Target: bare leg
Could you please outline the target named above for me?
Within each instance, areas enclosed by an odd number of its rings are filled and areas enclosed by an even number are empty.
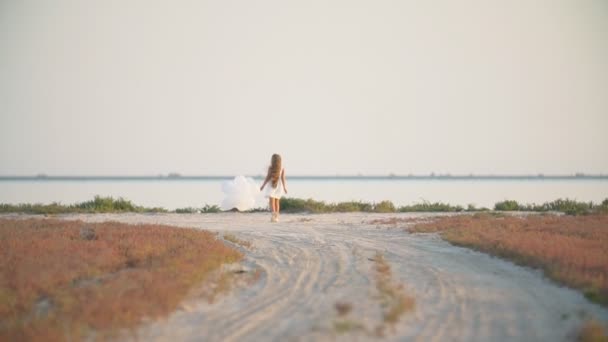
[[[273,198],[274,202],[274,220],[275,222],[279,222],[279,199],[277,198]]]
[[[277,214],[277,216],[280,212],[280,199],[276,198],[278,199],[275,199],[275,210]]]
[[[274,198],[270,197],[272,198],[269,198],[269,204],[271,212],[271,222],[276,222],[277,216],[275,203],[276,203]]]

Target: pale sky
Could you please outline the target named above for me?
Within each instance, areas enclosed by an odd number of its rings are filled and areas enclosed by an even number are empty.
[[[0,175],[121,174],[261,174],[273,153],[282,153],[287,174],[530,173],[608,172],[608,0],[356,1],[262,1],[0,0]]]

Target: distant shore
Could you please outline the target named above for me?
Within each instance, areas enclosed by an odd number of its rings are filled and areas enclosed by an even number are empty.
[[[608,174],[588,174],[582,173],[568,174],[467,174],[421,174],[417,175],[413,174],[403,175],[399,174],[377,175],[289,175],[290,180],[314,181],[331,180],[355,180],[359,181],[364,180],[463,180],[467,181],[474,180],[487,181],[508,180],[608,180]],[[234,175],[183,175],[176,173],[168,173],[170,174],[150,175],[49,175],[45,174],[31,175],[0,175],[0,181],[117,181],[160,180],[195,180],[208,181],[229,180],[234,178]],[[262,179],[264,175],[246,175],[255,179]]]

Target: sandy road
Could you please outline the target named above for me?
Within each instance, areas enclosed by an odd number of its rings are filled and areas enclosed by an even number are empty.
[[[203,215],[164,214],[160,215],[122,214],[68,216],[64,218],[91,221],[111,220],[132,223],[154,223],[201,228],[234,235],[253,244],[251,250],[240,247],[246,254],[246,260],[239,266],[249,271],[259,269],[262,277],[253,285],[237,289],[213,303],[201,302],[189,305],[162,321],[147,324],[138,331],[139,339],[165,341],[286,341],[352,340],[377,340],[373,328],[382,323],[382,308],[379,304],[374,280],[373,257],[378,252],[382,252],[392,269],[394,280],[403,284],[406,292],[415,297],[416,305],[414,310],[403,315],[396,325],[386,331],[384,340],[449,341],[551,341],[572,340],[582,321],[590,317],[608,322],[608,310],[590,303],[575,291],[558,286],[543,278],[539,272],[466,249],[452,246],[434,235],[405,233],[402,226],[391,227],[368,224],[370,220],[385,217],[416,217],[411,214],[365,214],[283,215],[280,223],[270,224],[268,214],[223,213]],[[346,318],[338,317],[335,307],[336,302],[349,302],[353,308]],[[339,320],[351,322],[354,328],[341,331],[334,326]]]

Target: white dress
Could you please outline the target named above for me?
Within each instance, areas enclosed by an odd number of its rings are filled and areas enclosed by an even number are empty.
[[[283,174],[284,170],[281,170],[280,176],[277,182],[277,186],[274,188],[272,186],[272,180],[269,181],[267,185],[268,187],[267,197],[279,199],[282,197],[283,193],[282,180],[281,181]]]

